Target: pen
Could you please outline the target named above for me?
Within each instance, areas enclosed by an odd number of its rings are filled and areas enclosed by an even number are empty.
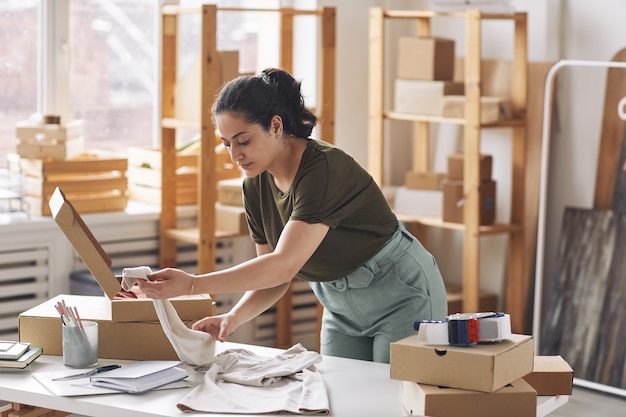
[[[121,365],[114,364],[100,367],[87,371],[62,377],[52,379],[52,381],[60,381],[69,380],[88,377],[98,374],[116,369],[121,367]]]

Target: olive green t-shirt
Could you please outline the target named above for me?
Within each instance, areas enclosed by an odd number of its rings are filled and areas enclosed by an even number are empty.
[[[397,220],[380,189],[369,174],[350,156],[338,148],[319,140],[310,139],[304,152],[297,173],[289,190],[284,194],[276,187],[271,174],[267,172],[244,180],[243,189],[246,214],[252,238],[256,244],[268,244],[273,250],[287,221],[298,220],[310,223],[325,223],[330,229],[318,248],[295,277],[310,281],[331,281],[350,274],[379,251],[391,237],[397,228]]]

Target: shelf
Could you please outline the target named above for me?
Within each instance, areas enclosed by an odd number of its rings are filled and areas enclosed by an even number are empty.
[[[397,120],[413,123],[413,170],[419,172],[429,172],[430,123],[455,124],[463,128],[464,176],[463,196],[465,200],[462,224],[443,222],[441,218],[423,217],[398,213],[399,219],[407,223],[463,232],[462,267],[463,309],[467,312],[478,312],[480,287],[480,237],[487,235],[508,234],[507,285],[506,311],[510,313],[513,331],[522,332],[528,311],[529,284],[525,282],[526,268],[524,211],[525,173],[527,168],[526,149],[526,117],[528,76],[527,13],[493,14],[472,10],[456,12],[437,12],[421,10],[387,10],[374,6],[370,9],[369,54],[368,155],[368,170],[374,179],[381,187],[385,185],[383,177],[384,145],[385,135],[384,122]],[[388,57],[386,36],[393,36],[386,23],[388,19],[413,20],[416,24],[416,36],[431,37],[431,18],[452,17],[462,19],[465,27],[465,56],[463,74],[465,89],[464,117],[458,118],[405,113],[385,110],[386,98],[385,61]],[[481,23],[486,20],[507,20],[512,22],[514,34],[510,100],[512,118],[488,123],[481,123],[482,97],[481,67],[482,55],[481,45],[482,37]],[[512,161],[511,166],[511,211],[509,224],[480,225],[480,190],[479,163],[481,152],[481,130],[493,128],[510,128]]]
[[[444,123],[461,125],[465,125],[467,119],[461,118],[453,118],[438,116],[414,114],[412,113],[405,113],[390,111],[385,111],[383,114],[383,118],[389,120],[437,123]],[[484,123],[480,125],[483,129],[484,128],[520,127],[525,125],[525,120],[520,118],[513,118],[509,119],[503,120],[491,123]]]
[[[439,217],[418,216],[409,214],[396,213],[397,218],[406,223],[414,223],[426,226],[435,227],[443,229],[462,231],[465,231],[465,225],[461,223],[457,223],[445,222]],[[522,226],[517,224],[503,223],[496,223],[489,225],[481,225],[478,229],[478,234],[481,236],[503,234],[511,234],[520,233],[522,230]]]

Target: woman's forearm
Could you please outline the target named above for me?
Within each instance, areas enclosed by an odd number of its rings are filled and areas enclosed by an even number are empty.
[[[235,317],[238,326],[256,317],[265,311],[277,302],[287,291],[290,288],[291,282],[287,282],[276,287],[259,290],[247,291],[235,305],[231,310],[231,312]]]

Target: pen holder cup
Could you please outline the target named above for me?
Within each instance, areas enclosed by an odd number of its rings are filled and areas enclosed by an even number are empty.
[[[76,326],[62,326],[62,343],[63,361],[64,365],[72,367],[81,368],[93,366],[97,365],[98,359],[98,323],[93,321],[88,321],[82,320],[82,327]]]

